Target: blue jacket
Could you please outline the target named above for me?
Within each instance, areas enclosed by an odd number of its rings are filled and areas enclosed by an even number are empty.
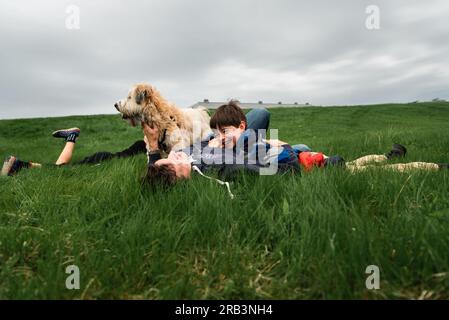
[[[187,148],[181,150],[192,157],[193,161],[192,165],[196,165],[202,172],[212,169],[218,170],[220,175],[228,175],[241,170],[249,172],[260,173],[269,168],[273,168],[273,164],[277,164],[276,172],[272,173],[279,173],[289,171],[299,172],[300,168],[298,161],[297,153],[290,145],[286,144],[278,148],[274,148],[270,145],[266,143],[243,144],[243,148],[235,147],[233,149],[215,148],[208,147],[211,137]]]

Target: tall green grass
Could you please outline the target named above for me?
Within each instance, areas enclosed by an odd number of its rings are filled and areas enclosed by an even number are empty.
[[[230,200],[225,190],[215,183],[196,176],[168,191],[151,191],[141,188],[139,181],[145,167],[145,155],[129,159],[114,160],[98,166],[71,166],[23,171],[14,178],[0,178],[0,298],[37,299],[57,298],[70,299],[122,298],[140,299],[322,299],[449,298],[449,171],[400,173],[376,169],[353,175],[337,167],[301,175],[265,176],[240,175],[231,185],[236,199]],[[279,128],[279,138],[294,143],[306,143],[315,150],[331,154],[338,153],[348,160],[367,154],[387,152],[394,141],[408,146],[407,161],[449,162],[449,103],[429,103],[408,105],[388,105],[334,108],[272,109],[271,128]],[[0,121],[0,157],[14,154],[23,159],[46,163],[54,162],[63,145],[49,135],[55,129],[78,126],[83,130],[76,148],[75,161],[96,151],[119,151],[142,137],[138,129],[129,127],[116,116],[90,116],[61,118]],[[80,268],[81,290],[67,290],[65,267],[72,264]],[[365,286],[367,265],[377,265],[380,269],[380,290],[368,290]]]

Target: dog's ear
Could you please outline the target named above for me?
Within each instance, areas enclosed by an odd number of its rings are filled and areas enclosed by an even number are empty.
[[[135,97],[136,103],[140,105],[142,102],[148,100],[151,94],[151,88],[147,87],[142,87],[144,88],[137,88]]]
[[[147,95],[145,90],[141,91],[138,91],[136,94],[136,98],[135,96],[136,103],[140,105],[142,102],[142,101],[146,100],[146,95]]]

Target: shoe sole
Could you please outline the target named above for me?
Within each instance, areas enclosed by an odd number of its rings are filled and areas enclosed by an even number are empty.
[[[16,160],[16,157],[12,156],[5,160],[5,161],[2,168],[1,172],[1,176],[7,176],[9,175],[12,168]]]
[[[399,149],[405,154],[402,156],[405,156],[407,152],[407,148],[404,146],[400,144],[393,144],[393,149]]]
[[[53,137],[58,138],[65,138],[69,135],[68,134],[64,136],[65,135],[60,135],[61,133],[74,132],[78,132],[78,134],[80,133],[80,129],[78,128],[69,128],[71,129],[58,130],[53,132],[52,135]]]

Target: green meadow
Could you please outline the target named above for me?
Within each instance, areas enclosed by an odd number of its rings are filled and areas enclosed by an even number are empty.
[[[449,170],[436,172],[414,171],[402,173],[376,167],[354,175],[341,168],[330,168],[297,175],[256,176],[241,174],[230,184],[236,199],[231,200],[223,187],[196,175],[169,190],[151,190],[141,187],[140,178],[145,171],[146,157],[142,155],[134,158],[113,160],[97,166],[71,165],[59,168],[48,165],[41,169],[25,170],[13,177],[0,177],[0,299],[449,299]],[[270,128],[279,129],[279,139],[295,144],[302,143],[327,154],[338,154],[349,160],[368,154],[382,154],[388,151],[393,143],[401,143],[409,149],[404,161],[449,162],[449,102],[338,107],[272,108]],[[96,151],[120,151],[142,137],[140,130],[129,126],[116,115],[101,115],[0,121],[0,159],[12,154],[24,160],[52,164],[64,145],[50,136],[53,130],[77,126],[83,131],[76,145],[74,162]],[[74,264],[80,269],[80,290],[66,289],[66,268]],[[377,265],[380,271],[380,289],[368,290],[365,284],[368,275],[365,271],[368,265]]]

